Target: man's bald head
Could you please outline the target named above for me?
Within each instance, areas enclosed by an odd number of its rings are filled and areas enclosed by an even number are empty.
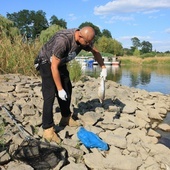
[[[92,41],[93,40],[95,36],[95,32],[93,28],[89,26],[86,26],[82,28],[81,27],[80,31],[83,37],[88,41]]]

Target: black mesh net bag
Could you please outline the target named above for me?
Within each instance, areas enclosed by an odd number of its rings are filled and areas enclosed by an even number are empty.
[[[52,145],[49,143],[48,143],[33,139],[29,139],[31,140],[24,140],[14,153],[13,156],[13,158],[21,161],[29,165],[35,169],[36,170],[49,170],[58,167],[57,169],[59,169],[68,163],[67,157],[68,159],[67,150],[59,146],[53,145]]]
[[[3,106],[0,106],[0,108],[4,109],[5,111],[15,124],[19,130],[24,139],[23,141],[14,152],[15,153],[11,153],[13,158],[24,162],[32,167],[36,170],[49,170],[55,168],[59,169],[68,163],[68,157],[67,150],[63,148],[60,146],[49,143],[44,142],[34,138],[23,128],[23,126],[16,121],[13,114],[7,109]]]

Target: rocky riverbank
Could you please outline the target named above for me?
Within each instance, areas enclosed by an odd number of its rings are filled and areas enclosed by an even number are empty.
[[[62,167],[58,167],[53,169],[72,170],[90,170],[88,169],[100,170],[170,170],[170,149],[157,141],[161,135],[154,129],[159,128],[164,131],[170,131],[170,125],[161,122],[170,110],[170,95],[166,95],[156,92],[148,92],[144,90],[126,87],[111,81],[106,81],[106,95],[105,100],[102,105],[99,101],[97,94],[99,79],[84,77],[81,82],[73,83],[73,95],[71,109],[74,114],[86,129],[95,133],[110,146],[108,151],[101,151],[95,148],[91,149],[87,149],[79,140],[77,137],[78,128],[68,126],[63,129],[57,126],[61,116],[57,101],[55,101],[54,108],[54,117],[56,125],[56,130],[62,139],[62,143],[61,146],[67,149],[69,164]],[[8,74],[4,75],[0,75],[0,102],[1,106],[4,106],[14,114],[16,119],[21,122],[25,129],[36,138],[41,138],[42,134],[41,122],[42,106],[43,103],[41,91],[41,80],[37,77],[31,77],[15,74]],[[0,158],[0,169],[15,170],[21,169],[26,170],[30,170],[34,168],[22,162],[16,160],[12,160],[10,153],[14,151],[22,142],[22,138],[18,130],[15,126],[13,122],[5,112],[1,109],[0,114],[0,123],[1,125],[5,123],[4,130],[4,135],[0,137],[2,138],[8,146],[2,147],[1,143]],[[10,148],[7,152],[6,148]]]

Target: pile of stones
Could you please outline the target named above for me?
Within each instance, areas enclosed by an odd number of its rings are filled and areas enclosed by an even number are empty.
[[[102,151],[97,148],[86,148],[76,135],[80,127],[71,127],[67,126],[64,128],[59,127],[58,124],[61,117],[60,110],[56,99],[53,109],[54,113],[55,126],[56,131],[62,140],[61,146],[67,150],[68,154],[68,164],[55,167],[54,169],[59,169],[66,170],[70,169],[79,170],[110,170],[114,169],[125,170],[170,170],[170,150],[167,146],[160,142],[161,134],[156,130],[159,129],[166,132],[170,131],[170,125],[163,123],[163,119],[170,113],[170,95],[166,95],[158,92],[148,92],[144,90],[129,87],[107,80],[106,83],[105,99],[103,103],[100,103],[97,94],[99,83],[99,79],[88,77],[82,77],[81,81],[72,84],[73,88],[71,108],[74,117],[78,118],[83,127],[99,136],[102,140],[108,144],[110,150]],[[25,130],[35,138],[41,140],[43,131],[42,127],[42,110],[43,100],[41,90],[41,79],[38,77],[33,77],[16,74],[5,74],[0,76],[1,87],[0,88],[0,105],[6,107],[14,115],[16,120],[21,123]],[[0,147],[0,170],[11,170],[20,169],[29,170],[34,169],[29,165],[20,161],[12,159],[11,155],[23,141],[23,136],[9,116],[1,108],[0,115],[1,134]]]

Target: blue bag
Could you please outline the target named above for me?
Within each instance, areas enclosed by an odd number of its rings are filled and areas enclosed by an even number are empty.
[[[106,143],[99,138],[95,133],[88,131],[83,127],[80,127],[79,132],[78,130],[77,135],[81,142],[88,148],[97,148],[101,150],[108,150],[108,146],[107,143]]]

